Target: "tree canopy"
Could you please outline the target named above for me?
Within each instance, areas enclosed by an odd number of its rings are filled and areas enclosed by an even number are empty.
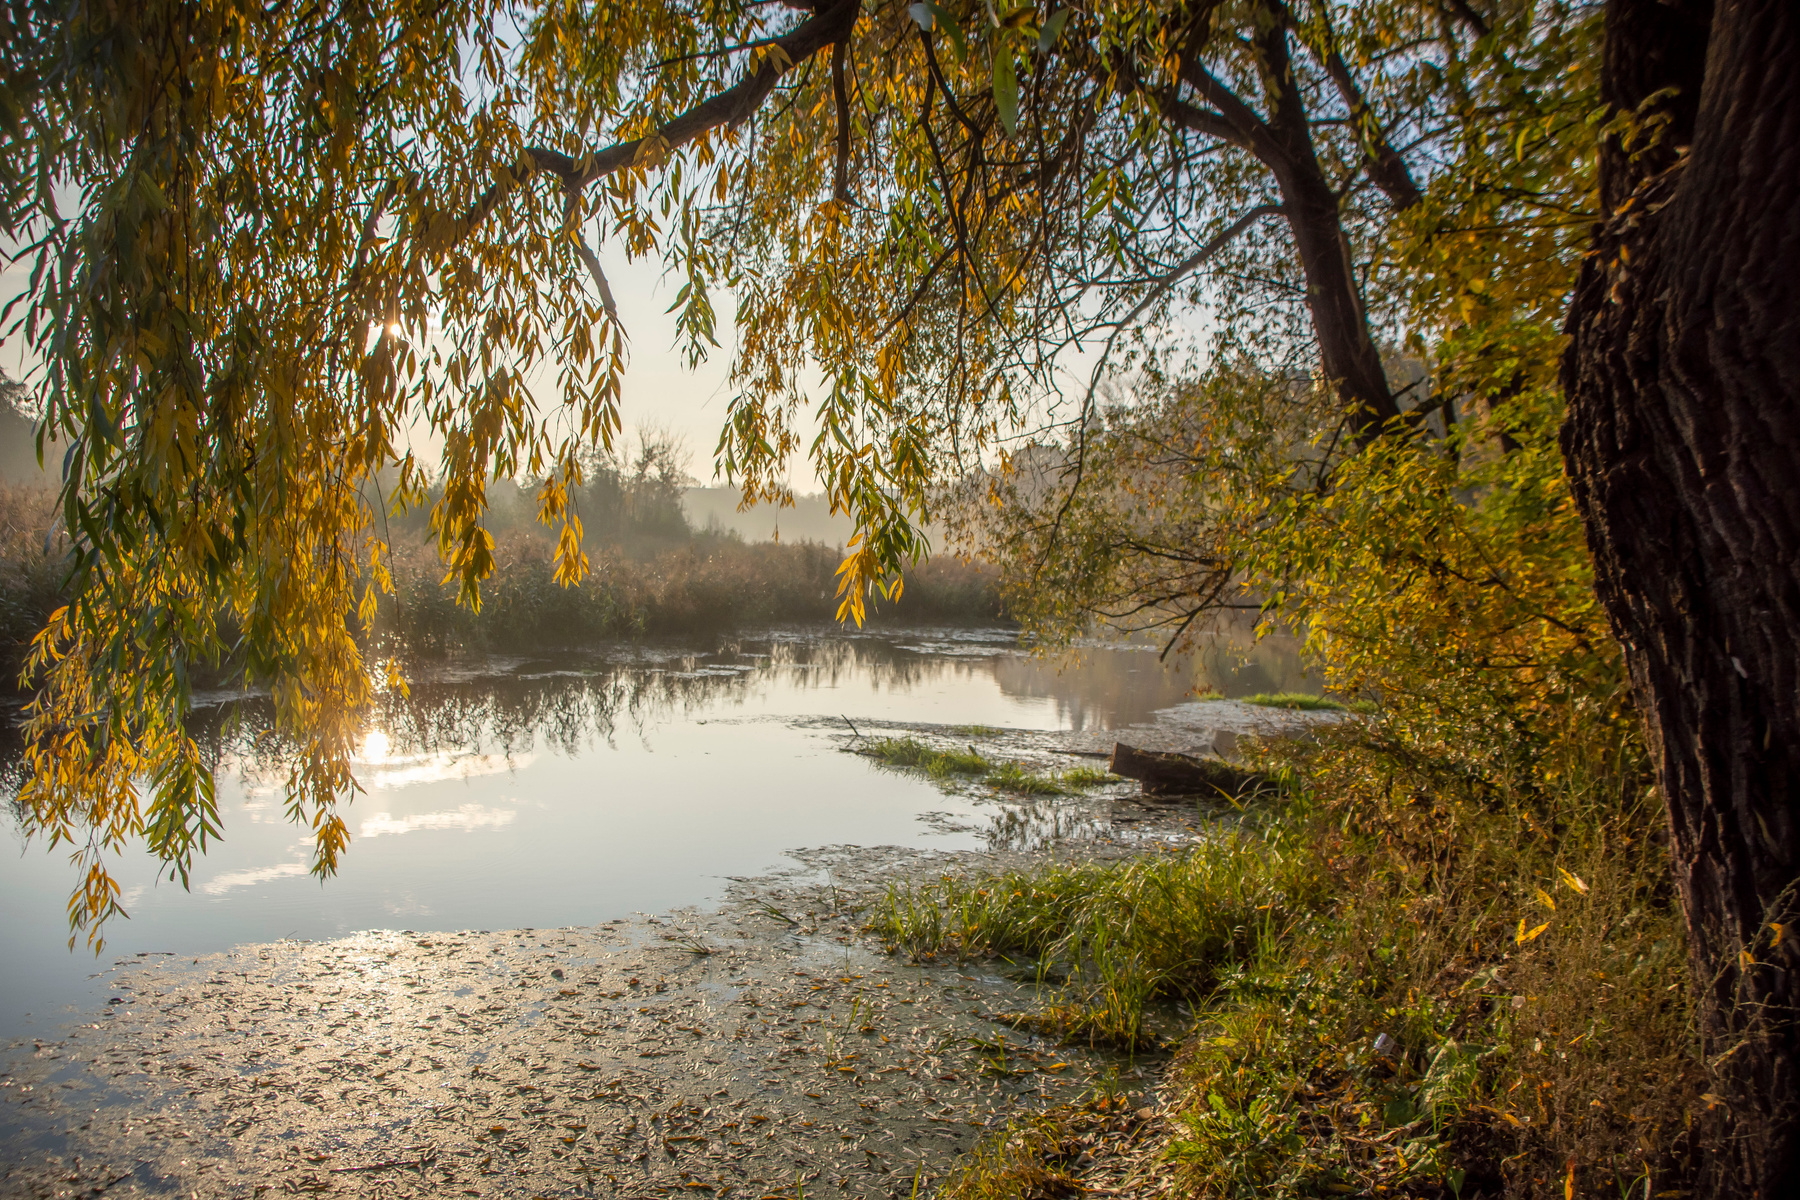
[[[804,454],[860,531],[841,573],[846,618],[918,556],[933,487],[960,468],[991,463],[1006,436],[1055,410],[1086,430],[1101,373],[1162,368],[1158,321],[1201,305],[1231,346],[1278,370],[1318,371],[1332,397],[1299,433],[1351,449],[1469,401],[1484,405],[1538,386],[1583,208],[1582,127],[1593,14],[1581,6],[1518,0],[1484,15],[1456,0],[1027,5],[858,3],[214,4],[13,5],[0,59],[5,227],[31,277],[6,319],[35,355],[45,431],[64,440],[62,516],[73,542],[73,600],[37,641],[28,805],[35,827],[80,849],[86,881],[70,907],[78,928],[116,911],[104,855],[142,834],[179,875],[218,826],[209,773],[182,727],[193,668],[229,665],[269,692],[301,748],[287,786],[291,816],[316,834],[315,870],[328,874],[347,839],[335,805],[356,788],[347,763],[373,688],[405,686],[397,664],[367,664],[356,634],[387,581],[375,510],[427,502],[443,560],[471,604],[493,565],[482,496],[493,477],[530,477],[567,581],[587,570],[571,496],[587,452],[616,438],[627,337],[595,245],[656,257],[681,278],[678,325],[693,357],[712,350],[722,296],[736,302],[735,389],[717,460],[754,497],[780,500],[786,460]],[[1407,343],[1433,363],[1429,389],[1398,387],[1379,348]],[[442,461],[422,462],[399,448],[413,427],[442,439]],[[1071,385],[1066,366],[1078,350],[1101,363]]]

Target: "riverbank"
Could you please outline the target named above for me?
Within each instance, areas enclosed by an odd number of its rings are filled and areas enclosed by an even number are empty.
[[[980,849],[837,845],[790,851],[790,870],[734,880],[720,905],[582,927],[441,933],[378,931],[335,940],[258,943],[211,956],[131,955],[105,973],[108,1003],[64,1032],[14,1045],[0,1067],[0,1194],[32,1197],[153,1194],[252,1198],[266,1193],[532,1195],[916,1195],[956,1171],[960,1156],[1027,1114],[1077,1107],[1120,1138],[1149,1136],[1165,1053],[1146,1044],[1130,1055],[1062,1040],[1030,1018],[1061,994],[1022,968],[891,955],[873,927],[888,896],[954,879],[1184,852],[1215,827],[1188,802],[1150,802],[1126,782],[1097,780],[1095,733],[803,716],[782,723],[826,746],[828,762],[848,766],[884,732],[948,747],[973,745],[1017,778],[1063,776],[1084,763],[1089,782],[1071,793],[1033,795],[972,779],[944,779],[942,808],[919,819]],[[1232,728],[1303,730],[1334,718],[1204,700],[1123,725],[1133,739],[1201,750]]]
[[[59,1039],[15,1047],[0,1078],[8,1162],[0,1186],[11,1197],[153,1194],[254,1197],[265,1193],[529,1195],[911,1195],[942,1177],[961,1153],[1020,1114],[1100,1094],[1117,1095],[1120,1120],[1148,1105],[1159,1059],[1071,1047],[1013,1028],[1009,1017],[1034,1001],[1030,983],[986,967],[910,965],[867,942],[861,928],[889,884],[1044,861],[1047,851],[933,854],[839,846],[804,852],[790,875],[738,882],[726,906],[581,928],[433,934],[382,932],[322,943],[274,943],[186,961],[149,956],[113,966],[108,1009]],[[1139,812],[1129,836],[1066,844],[1063,854],[1103,860],[1184,844],[1197,834],[1192,815],[1162,805]]]

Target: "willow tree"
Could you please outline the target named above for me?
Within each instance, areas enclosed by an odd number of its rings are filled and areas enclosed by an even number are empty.
[[[1288,5],[1279,0],[994,8],[984,3],[645,4],[40,2],[8,6],[0,49],[3,222],[31,282],[9,307],[6,335],[29,343],[46,432],[65,442],[62,495],[75,597],[35,642],[26,807],[31,828],[73,848],[84,875],[69,916],[91,932],[118,907],[105,856],[141,836],[180,877],[219,826],[208,765],[183,727],[195,665],[227,666],[268,691],[298,747],[286,789],[291,817],[315,832],[315,871],[328,875],[348,839],[336,805],[356,789],[348,762],[372,688],[404,685],[396,665],[365,662],[356,634],[388,581],[368,486],[390,467],[400,481],[383,502],[431,507],[446,572],[472,604],[493,564],[482,496],[495,476],[535,479],[541,519],[560,530],[560,576],[571,583],[587,568],[569,497],[586,451],[615,437],[627,340],[595,244],[656,256],[683,278],[678,321],[693,355],[709,350],[721,287],[736,295],[739,342],[719,460],[754,496],[779,498],[783,462],[805,452],[861,532],[842,571],[845,616],[923,549],[916,528],[945,465],[977,457],[1056,386],[1057,351],[1074,341],[1113,349],[1209,265],[1278,337],[1313,348],[1360,443],[1401,409],[1376,352],[1368,299],[1371,220],[1420,203],[1419,169],[1444,131],[1465,59],[1494,30],[1465,4]],[[442,461],[422,463],[399,447],[420,428],[442,440]],[[800,405],[822,432],[800,446]]]

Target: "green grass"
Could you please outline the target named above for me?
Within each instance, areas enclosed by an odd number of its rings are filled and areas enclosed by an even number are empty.
[[[890,768],[919,770],[936,780],[979,777],[981,782],[1001,790],[1026,795],[1063,795],[1112,782],[1114,778],[1104,771],[1089,767],[1076,768],[1059,774],[1038,773],[1017,762],[992,762],[971,747],[963,751],[939,749],[914,737],[884,738],[871,743],[861,752]]]
[[[1157,996],[1204,997],[1216,967],[1252,956],[1263,942],[1278,936],[1311,889],[1291,856],[1251,835],[1225,834],[1184,854],[1149,857],[1111,864],[1061,864],[974,881],[946,878],[930,884],[891,887],[869,927],[892,949],[922,960],[992,955],[1035,963],[1041,977],[1063,981],[1068,989],[1049,1016],[1067,1032],[1107,1043],[1133,1045],[1141,1041],[1146,1008]]]
[[[1033,795],[1063,795],[1068,791],[1057,777],[1036,773],[1016,762],[1002,762],[988,772],[983,781],[991,786],[1010,792]]]
[[[980,724],[953,726],[951,730],[960,736],[971,737],[995,737],[1003,734],[1004,730],[998,728]]]
[[[890,767],[922,770],[933,778],[942,779],[954,776],[984,775],[992,769],[992,764],[971,748],[966,751],[949,751],[939,750],[912,737],[882,739],[872,743],[863,753]]]
[[[1687,1008],[1682,924],[1670,897],[1654,792],[1619,805],[1616,790],[1597,789],[1586,806],[1569,805],[1557,840],[1522,833],[1516,815],[1460,805],[1394,806],[1371,774],[1369,795],[1345,807],[1350,775],[1291,784],[1280,803],[1249,810],[1241,827],[1184,852],[1110,864],[1047,864],[1020,872],[891,887],[870,927],[891,949],[924,960],[992,955],[1032,965],[1051,989],[1041,1010],[1016,1019],[1035,1031],[1119,1046],[1145,1046],[1159,999],[1191,1004],[1192,1024],[1159,1089],[1171,1106],[1168,1139],[1142,1148],[1179,1195],[1234,1197],[1562,1195],[1571,1168],[1573,1194],[1648,1197],[1647,1179],[1680,1187],[1679,1147],[1709,1086]],[[939,1193],[946,1200],[1030,1200],[1080,1174],[1060,1117],[1014,1125],[968,1157]]]
[[[1353,701],[1349,705],[1322,696],[1293,692],[1260,693],[1244,698],[1243,703],[1257,706],[1305,711],[1323,711],[1367,713],[1375,711],[1375,705],[1368,701]]]
[[[1345,711],[1345,705],[1321,696],[1294,692],[1274,693],[1260,693],[1244,698],[1244,703],[1256,706],[1306,711]]]
[[[1067,788],[1083,790],[1119,781],[1118,777],[1103,769],[1091,767],[1077,767],[1062,773],[1059,778],[1061,783]]]

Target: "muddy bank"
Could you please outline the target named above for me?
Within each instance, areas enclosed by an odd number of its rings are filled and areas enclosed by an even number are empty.
[[[1017,864],[1027,853],[925,855],[846,847],[805,852],[790,875],[742,882],[725,908],[591,928],[442,934],[374,933],[326,943],[276,943],[194,960],[148,957],[115,967],[109,1011],[55,1041],[15,1048],[0,1074],[0,1191],[9,1196],[164,1195],[242,1197],[303,1192],[351,1196],[829,1195],[909,1197],[988,1131],[1014,1115],[1104,1088],[1140,1100],[1158,1064],[1048,1042],[1010,1027],[1004,1018],[1035,1003],[1031,985],[978,965],[916,967],[878,953],[860,935],[864,906],[893,878]],[[1192,823],[1144,815],[1160,832],[1086,843],[1085,855],[1111,856],[1193,837]]]

